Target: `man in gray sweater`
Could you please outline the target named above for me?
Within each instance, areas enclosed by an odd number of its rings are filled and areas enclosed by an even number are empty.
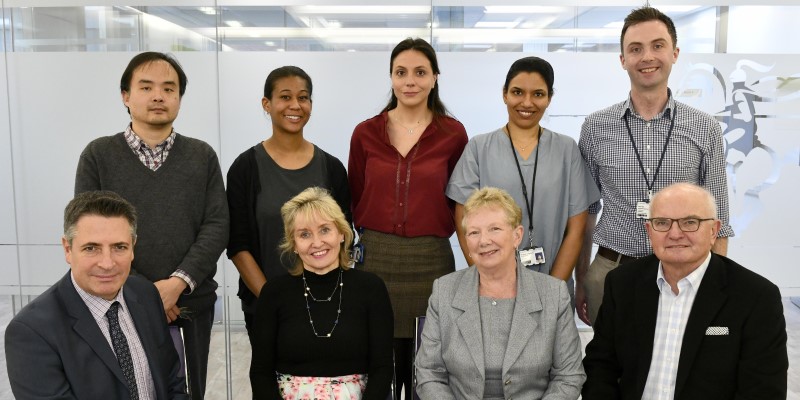
[[[155,52],[145,52],[134,57],[124,72],[120,84],[122,99],[131,117],[131,122],[123,132],[91,141],[81,155],[76,174],[75,193],[96,190],[112,190],[136,206],[140,219],[132,272],[153,281],[160,294],[168,321],[183,328],[191,397],[196,400],[204,397],[211,330],[213,323],[217,284],[214,280],[218,260],[227,243],[229,230],[228,210],[220,166],[215,151],[205,142],[178,134],[172,129],[188,80],[178,62],[172,56]]]

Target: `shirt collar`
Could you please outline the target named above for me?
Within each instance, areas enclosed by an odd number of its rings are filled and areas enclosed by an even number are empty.
[[[668,87],[668,100],[666,104],[664,109],[654,118],[659,118],[663,116],[670,117],[673,111],[676,106],[676,102],[672,95],[671,91]],[[624,102],[622,107],[619,111],[621,119],[625,118],[625,114],[629,111],[631,115],[638,115],[634,109],[632,103],[629,91],[629,95],[626,101]]]
[[[692,272],[678,282],[687,281],[688,283],[695,293],[697,292],[710,262],[711,253],[709,252],[705,260]],[[656,283],[660,292],[667,282],[664,276],[662,264],[659,261]]]
[[[124,286],[120,288],[115,298],[110,301],[91,294],[82,289],[77,283],[72,272],[69,273],[74,287],[81,298],[87,306],[93,317],[97,320],[105,319],[106,315],[105,314],[114,302],[119,302],[121,310],[126,310],[127,308],[123,294]]]
[[[130,124],[125,128],[124,134],[126,141],[132,150],[138,152],[141,147],[144,146],[149,148],[145,141],[132,130],[132,124]],[[162,148],[167,151],[171,150],[174,143],[176,137],[176,133],[173,128],[169,136],[163,141],[155,146],[157,148]]]

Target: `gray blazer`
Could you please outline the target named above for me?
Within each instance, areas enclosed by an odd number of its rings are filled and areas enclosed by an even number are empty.
[[[505,399],[577,399],[586,378],[581,362],[581,347],[565,282],[547,275],[531,271],[517,265],[517,296],[512,319],[510,336],[503,363],[504,395]],[[417,391],[422,399],[483,399],[485,377],[484,356],[478,289],[479,275],[475,266],[449,274],[435,281],[429,303],[421,344],[416,360]]]

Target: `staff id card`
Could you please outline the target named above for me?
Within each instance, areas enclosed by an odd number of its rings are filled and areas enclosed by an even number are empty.
[[[646,201],[641,201],[636,203],[636,218],[639,219],[649,219],[650,217],[650,203]]]
[[[636,219],[650,219],[650,203],[652,199],[653,194],[652,190],[647,190],[647,200],[637,202],[636,207]]]
[[[519,251],[520,261],[522,265],[527,266],[544,264],[545,260],[544,251],[542,247],[538,246],[534,246]]]

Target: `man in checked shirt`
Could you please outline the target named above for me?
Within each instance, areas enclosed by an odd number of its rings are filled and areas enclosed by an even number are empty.
[[[727,254],[727,238],[735,235],[729,224],[728,188],[724,161],[724,146],[720,124],[709,115],[675,100],[667,84],[672,66],[678,59],[677,35],[673,20],[655,8],[647,6],[632,11],[625,19],[621,35],[621,66],[628,73],[631,85],[629,99],[589,115],[583,124],[579,141],[579,148],[592,176],[601,191],[602,213],[598,223],[597,216],[601,208],[600,201],[590,206],[583,246],[576,268],[576,310],[580,319],[590,325],[595,321],[603,296],[603,286],[606,274],[622,264],[653,253],[645,229],[651,197],[657,191],[674,182],[687,182],[697,184],[709,190],[716,199],[721,226],[712,251],[721,255]],[[590,266],[592,241],[600,247]]]
[[[183,328],[191,397],[196,400],[204,398],[211,330],[213,322],[217,283],[213,279],[216,272],[218,259],[227,244],[229,228],[228,208],[220,166],[215,151],[205,142],[179,134],[172,129],[187,85],[187,78],[180,65],[172,56],[155,52],[146,52],[133,57],[123,74],[120,83],[122,101],[132,120],[123,132],[92,141],[81,154],[76,173],[75,194],[97,189],[114,191],[133,204],[140,216],[136,255],[132,265],[132,273],[143,276],[154,283],[160,294],[168,322]]]

